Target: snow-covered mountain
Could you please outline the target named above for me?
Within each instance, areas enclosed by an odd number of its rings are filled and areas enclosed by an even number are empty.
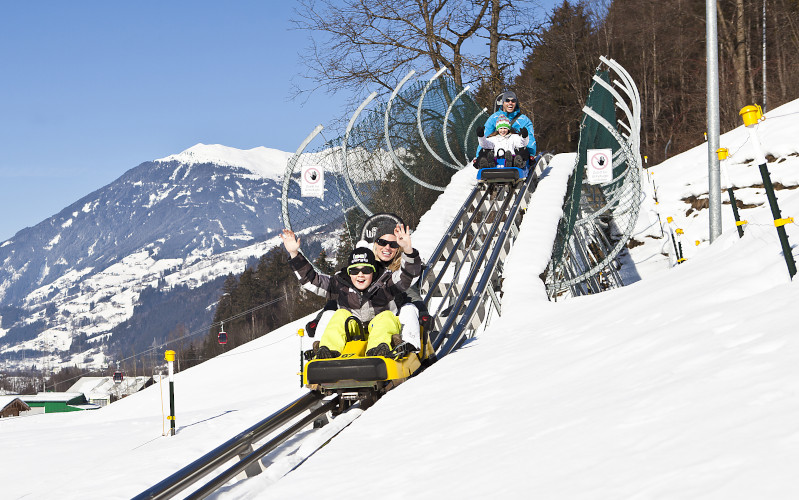
[[[178,154],[140,164],[110,184],[90,194],[33,227],[22,230],[0,246],[0,358],[12,363],[16,351],[67,351],[76,335],[83,334],[97,346],[92,351],[96,364],[102,364],[100,341],[107,337],[111,329],[131,317],[141,291],[151,286],[163,290],[180,285],[194,288],[221,276],[242,272],[248,260],[259,257],[278,243],[277,234],[282,227],[280,201],[283,176],[290,153],[262,147],[244,151],[219,145],[198,144]],[[84,353],[75,353],[67,362],[82,364]],[[337,202],[331,195],[325,204]]]

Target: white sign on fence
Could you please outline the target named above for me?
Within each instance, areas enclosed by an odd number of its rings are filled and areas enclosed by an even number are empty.
[[[613,179],[612,158],[612,149],[589,149],[587,152],[587,184],[604,184],[609,182]]]
[[[324,168],[321,166],[311,165],[313,166],[303,166],[301,173],[301,197],[316,197],[324,199]]]

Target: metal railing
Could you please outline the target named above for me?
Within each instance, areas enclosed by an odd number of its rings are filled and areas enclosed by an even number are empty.
[[[238,462],[192,494],[189,498],[203,498],[243,470],[249,478],[261,472],[261,466],[257,461],[295,433],[288,435],[283,434],[265,444],[257,450],[253,450],[253,444],[265,438],[306,411],[312,410],[308,416],[293,425],[291,429],[302,428],[323,413],[327,412],[337,403],[334,398],[320,404],[323,397],[320,393],[309,392],[270,416],[238,434],[219,446],[133,498],[134,500],[155,499],[163,500],[171,498],[200,480],[210,475],[220,467],[237,458]]]

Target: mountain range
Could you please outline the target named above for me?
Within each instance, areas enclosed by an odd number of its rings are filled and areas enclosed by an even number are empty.
[[[187,323],[200,324],[210,321],[222,277],[243,271],[246,265],[279,243],[282,180],[290,153],[262,147],[242,151],[219,145],[198,144],[180,153],[136,166],[111,183],[86,196],[33,227],[24,229],[0,245],[0,359],[8,369],[33,362],[85,367],[102,367],[110,361],[105,346],[114,328],[133,317],[143,291],[150,288],[161,293],[147,295],[162,300],[173,290],[194,290],[215,282],[214,290],[201,293],[210,300],[186,311]],[[313,203],[334,205],[336,200],[329,196],[326,202],[317,199]]]

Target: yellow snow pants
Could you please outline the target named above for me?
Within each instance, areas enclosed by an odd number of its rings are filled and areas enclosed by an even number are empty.
[[[368,327],[367,351],[377,346],[381,343],[386,343],[391,349],[391,341],[392,335],[400,333],[401,325],[396,315],[390,311],[383,311],[370,321]],[[345,309],[338,309],[331,318],[320,340],[320,346],[325,346],[332,351],[342,352],[347,339],[345,325],[346,320],[352,315],[351,312]]]

